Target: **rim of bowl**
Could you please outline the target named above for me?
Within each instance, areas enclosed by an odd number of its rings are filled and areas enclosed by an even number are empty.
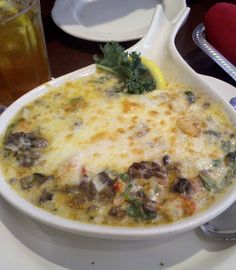
[[[217,216],[227,209],[230,205],[234,203],[236,194],[236,183],[230,186],[222,195],[219,199],[206,209],[194,215],[175,222],[159,225],[151,225],[136,227],[125,227],[102,225],[84,223],[68,219],[55,215],[32,204],[16,193],[7,182],[0,170],[0,193],[9,203],[22,212],[36,220],[61,230],[67,231],[83,235],[101,238],[127,240],[136,240],[155,239],[175,235],[189,231],[203,224]],[[0,129],[0,136],[2,136],[10,122],[22,107],[31,102],[50,90],[51,87],[56,87],[62,85],[69,80],[73,80],[78,79],[90,74],[94,71],[95,67],[94,64],[87,67],[60,77],[36,88],[27,93],[18,99],[5,110],[0,117],[1,124]]]

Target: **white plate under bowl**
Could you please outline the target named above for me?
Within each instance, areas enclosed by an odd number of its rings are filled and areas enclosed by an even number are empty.
[[[156,5],[163,0],[119,0],[121,1],[113,0],[56,0],[56,1],[52,10],[52,17],[57,26],[67,33],[76,37],[94,41],[125,41],[138,39],[144,36],[150,24]]]
[[[26,216],[8,204],[5,200],[0,197],[0,269],[35,270],[118,270],[122,269],[135,270],[141,270],[145,269],[152,270],[166,269],[173,270],[196,270],[200,269],[229,270],[234,270],[236,263],[236,246],[232,243],[220,242],[204,238],[199,229],[185,234],[174,240],[167,240],[165,243],[154,240],[142,241],[122,241],[106,240],[84,237],[57,230],[41,224]],[[202,76],[205,81],[216,89],[227,102],[232,96],[236,95],[236,89],[232,86],[214,78]],[[227,212],[223,216],[223,221],[227,223]]]

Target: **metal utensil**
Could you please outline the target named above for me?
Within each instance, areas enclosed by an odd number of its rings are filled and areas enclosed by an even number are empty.
[[[218,229],[214,226],[209,223],[207,223],[201,226],[200,227],[204,234],[216,240],[234,241],[236,241],[236,229],[235,231],[227,230],[220,230]]]
[[[96,226],[93,224],[85,224],[70,220],[63,219],[59,217],[37,208],[22,199],[19,195],[14,192],[5,180],[4,177],[0,178],[1,195],[11,204],[23,212],[37,220],[52,226],[63,230],[88,236],[108,239],[131,240],[139,240],[158,239],[161,241],[168,237],[172,237],[178,234],[186,232],[196,228],[219,215],[229,207],[236,199],[236,188],[235,184],[220,201],[198,214],[175,223],[161,226],[129,228],[121,227]],[[167,81],[178,82],[190,86],[194,89],[204,89],[204,93],[208,94],[216,102],[220,102],[236,125],[236,119],[233,110],[224,99],[189,66],[179,54],[174,43],[175,37],[179,29],[186,19],[189,13],[189,9],[184,4],[179,10],[179,5],[173,5],[173,1],[167,0],[164,3],[169,3],[169,7],[174,7],[171,12],[167,13],[164,5],[157,5],[150,28],[143,39],[142,39],[127,51],[138,51],[144,56],[155,62],[161,69],[165,75]],[[96,69],[94,64],[51,81],[28,93],[12,104],[7,111],[3,113],[2,121],[0,127],[0,133],[3,134],[8,126],[10,121],[21,108],[42,94],[48,92],[48,86],[54,86],[58,87],[68,80],[74,80],[92,73]],[[178,0],[183,4],[184,0]]]
[[[236,227],[236,203],[235,203],[222,214],[213,220],[207,223],[200,226],[200,228],[204,234],[213,239],[217,240],[232,241],[236,241],[236,229],[233,228]]]

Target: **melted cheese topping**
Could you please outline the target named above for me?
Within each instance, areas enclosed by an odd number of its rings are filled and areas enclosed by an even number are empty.
[[[28,167],[19,166],[15,157],[11,155],[6,156],[5,151],[1,150],[1,166],[7,179],[11,179],[11,184],[20,194],[33,203],[64,217],[102,224],[129,225],[133,226],[152,223],[156,224],[172,221],[192,214],[208,206],[217,194],[208,191],[198,182],[194,180],[201,171],[207,171],[219,186],[227,171],[227,166],[224,165],[225,151],[222,147],[222,141],[230,141],[231,147],[236,147],[233,135],[235,131],[226,115],[217,104],[208,103],[209,98],[194,92],[196,100],[193,104],[186,98],[186,86],[170,83],[165,91],[158,90],[140,95],[129,95],[116,92],[119,82],[117,78],[99,74],[95,74],[81,80],[67,83],[50,91],[22,109],[16,117],[10,130],[11,133],[22,132],[26,133],[33,132],[48,140],[48,145],[42,152],[39,160],[34,166]],[[66,187],[80,186],[84,175],[93,177],[99,173],[107,170],[122,173],[127,172],[131,163],[143,161],[153,161],[162,165],[162,160],[165,155],[171,156],[171,164],[177,164],[180,172],[180,177],[191,179],[195,192],[191,197],[183,195],[179,196],[171,190],[170,186],[176,178],[170,172],[164,184],[155,178],[148,180],[148,187],[140,181],[132,185],[131,192],[144,191],[151,201],[156,202],[161,198],[157,206],[157,213],[161,213],[151,220],[138,221],[127,215],[121,220],[108,219],[108,213],[112,206],[120,205],[124,208],[129,204],[117,193],[111,204],[105,204],[95,200],[99,208],[95,215],[87,214],[92,205],[87,201],[81,206],[76,208],[74,203],[68,202],[72,195],[62,191]],[[32,187],[30,192],[23,190],[19,180],[36,172],[54,176],[54,182],[47,181],[41,187]],[[55,191],[53,203],[48,202],[43,205],[39,205],[40,194],[47,188]],[[93,179],[97,192],[103,191],[105,184],[100,181]],[[218,160],[222,163],[215,169],[214,160]],[[2,140],[2,150],[5,144]]]

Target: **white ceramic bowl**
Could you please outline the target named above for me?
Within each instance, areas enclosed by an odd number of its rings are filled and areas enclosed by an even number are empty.
[[[8,184],[0,170],[0,191],[2,196],[12,205],[36,220],[57,228],[71,232],[94,237],[116,239],[122,240],[161,239],[171,237],[189,231],[210,220],[220,214],[230,206],[236,199],[236,183],[232,185],[230,190],[225,193],[225,195],[206,210],[183,220],[169,224],[150,227],[138,227],[134,228],[116,227],[86,224],[56,216],[35,206],[18,195]],[[185,20],[189,11],[188,7],[168,13],[170,17],[167,17],[162,6],[158,5],[154,15],[150,29],[143,39],[130,49],[139,51],[144,55],[157,62],[164,72],[168,80],[174,80],[182,82],[203,90],[209,94],[215,101],[221,102],[225,110],[236,125],[236,115],[231,106],[227,103],[208,85],[200,79],[198,75],[185,63],[178,53],[174,45],[174,38],[179,28]],[[53,80],[46,84],[40,86],[24,95],[12,104],[0,117],[0,135],[4,134],[7,127],[17,112],[24,106],[48,91],[48,86],[58,86],[68,81],[80,78],[89,74],[95,70],[95,66],[93,65],[87,67]]]

